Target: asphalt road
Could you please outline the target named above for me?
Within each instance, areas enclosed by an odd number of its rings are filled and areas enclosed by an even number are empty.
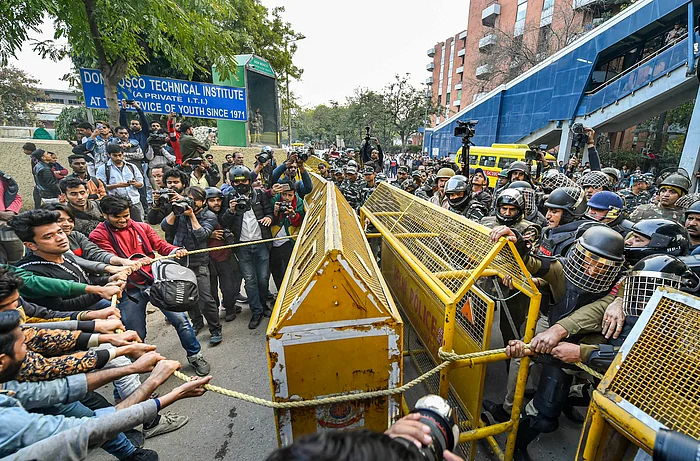
[[[202,397],[180,401],[166,410],[188,416],[189,422],[181,430],[147,440],[145,447],[157,451],[161,460],[230,460],[261,461],[277,447],[273,410],[213,393],[207,393]],[[222,318],[224,342],[213,349],[208,346],[209,333],[204,329],[199,335],[205,357],[211,365],[211,373],[214,377],[213,383],[226,388],[265,398],[271,396],[265,348],[265,333],[267,318],[257,330],[249,330],[247,326],[251,313],[245,305],[243,311],[233,322],[225,323]],[[561,426],[557,432],[544,435],[530,445],[530,453],[533,459],[545,461],[573,460],[579,439],[581,426],[572,423],[562,416],[560,420]],[[194,371],[188,365],[174,329],[166,323],[159,310],[147,315],[148,342],[156,345],[160,353],[183,364],[183,372],[193,375]],[[495,363],[488,366],[484,396],[488,399],[501,400],[505,391],[506,372],[504,363]],[[485,444],[478,443],[476,460],[489,460],[493,458]],[[101,461],[115,459],[99,449],[93,451],[89,459]],[[414,378],[417,371],[407,358],[405,370],[404,382]],[[427,390],[416,387],[407,396],[410,406]],[[159,389],[161,396],[181,382],[173,377]],[[499,328],[494,326],[492,348],[502,347]],[[111,400],[111,385],[101,391],[107,398]],[[502,447],[505,437],[499,437]]]

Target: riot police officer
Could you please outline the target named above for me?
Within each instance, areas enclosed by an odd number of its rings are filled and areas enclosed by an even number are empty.
[[[361,194],[364,182],[358,179],[358,173],[355,167],[348,166],[346,172],[347,177],[338,188],[353,209],[356,209],[360,207]]]
[[[590,200],[595,193],[605,190],[607,191],[611,190],[610,181],[609,177],[601,171],[591,171],[582,176],[579,181],[579,185],[585,191],[586,200]]]
[[[633,174],[630,179],[630,187],[619,192],[622,197],[624,198],[626,207],[630,214],[634,212],[640,205],[648,204],[650,201],[650,196],[646,189],[648,185],[645,178],[642,174]]]
[[[474,221],[479,222],[482,218],[488,214],[488,210],[480,202],[472,200],[471,195],[470,186],[466,177],[462,175],[455,175],[448,180],[444,187],[445,195],[448,200],[449,210],[466,217]]]
[[[616,193],[609,191],[601,191],[594,194],[588,202],[587,207],[586,217],[592,220],[600,222],[607,225],[617,231],[624,237],[625,237],[632,227],[633,223],[625,218],[624,203],[621,197]]]
[[[625,258],[629,264],[634,264],[647,256],[660,253],[663,253],[675,256],[683,256],[688,253],[690,245],[690,240],[687,231],[683,226],[676,222],[665,219],[647,219],[635,223],[630,230],[630,235],[625,241]]]
[[[586,209],[586,202],[583,190],[572,187],[561,187],[552,192],[545,203],[547,211],[546,217],[548,225],[543,232],[539,250],[539,254],[546,256],[564,256],[576,239],[578,229],[583,222],[583,216]]]

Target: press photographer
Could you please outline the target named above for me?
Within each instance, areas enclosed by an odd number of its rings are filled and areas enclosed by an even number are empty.
[[[162,230],[167,234],[174,235],[173,244],[191,251],[207,248],[209,238],[218,225],[217,216],[206,207],[206,192],[202,188],[195,186],[190,186],[183,192],[184,198],[171,202],[171,211],[161,223]],[[198,307],[193,308],[188,311],[195,333],[202,328],[204,323],[202,315],[206,318],[209,330],[211,334],[210,346],[219,345],[222,340],[221,325],[219,321],[218,307],[211,293],[209,265],[209,253],[205,252],[197,254],[190,255],[181,263],[189,268],[196,274],[199,294]]]
[[[574,153],[569,160],[567,167],[566,175],[571,177],[583,161],[581,152],[587,147],[588,159],[591,171],[601,171],[599,154],[595,148],[595,132],[592,128],[586,127],[580,123],[575,123],[571,129],[573,134],[572,141],[572,146]]]
[[[296,152],[291,152],[287,161],[278,167],[274,169],[270,181],[273,185],[279,182],[280,179],[291,181],[293,187],[292,190],[296,192],[302,200],[306,194],[311,192],[313,188],[313,184],[310,176],[305,167],[305,162],[308,158],[308,155],[298,151]]]
[[[250,242],[272,238],[270,227],[273,219],[273,208],[265,191],[251,186],[251,170],[244,166],[236,166],[229,171],[229,179],[233,189],[227,197],[229,208],[220,218],[221,225],[233,232],[234,242]],[[249,305],[253,314],[249,324],[249,329],[256,329],[262,321],[263,316],[269,317],[272,311],[266,304],[269,293],[269,262],[271,242],[261,244],[248,245],[236,248],[240,269],[245,280],[245,284]]]
[[[301,225],[305,215],[303,202],[300,196],[295,192],[292,181],[288,179],[283,179],[273,186],[272,193],[278,192],[272,198],[274,217],[271,229],[273,237],[282,237],[296,234],[298,229]],[[274,241],[270,254],[270,269],[275,284],[279,291],[295,242],[292,238],[284,240]]]
[[[370,126],[365,127],[366,133],[363,144],[360,150],[360,154],[363,166],[370,166],[374,169],[376,173],[382,172],[383,170],[384,155],[378,139],[370,135]],[[376,144],[376,148],[372,148],[372,143]]]
[[[152,191],[153,202],[147,216],[147,221],[149,224],[156,225],[160,224],[166,216],[170,214],[172,210],[171,203],[182,200],[182,195],[185,188],[189,186],[189,176],[179,169],[174,168],[165,171],[163,174],[163,182],[167,188]],[[166,241],[172,243],[174,236],[166,234]]]

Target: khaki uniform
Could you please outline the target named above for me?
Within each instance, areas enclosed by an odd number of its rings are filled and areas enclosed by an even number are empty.
[[[669,208],[663,208],[656,204],[646,204],[644,205],[640,205],[629,217],[630,221],[637,222],[646,219],[668,219],[680,223],[684,217],[684,209],[679,207],[674,206]]]

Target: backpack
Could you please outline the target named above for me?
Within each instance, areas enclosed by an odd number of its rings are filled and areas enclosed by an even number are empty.
[[[155,306],[168,311],[175,312],[184,312],[196,306],[199,298],[197,280],[195,273],[190,269],[181,265],[174,261],[165,259],[154,262],[152,266],[152,272],[154,281],[150,289],[150,302]]]
[[[106,179],[105,184],[108,185],[110,184],[111,172],[111,165],[107,164],[105,164],[105,175]],[[130,170],[134,179],[136,178],[135,169],[134,165],[126,161],[124,162]]]

